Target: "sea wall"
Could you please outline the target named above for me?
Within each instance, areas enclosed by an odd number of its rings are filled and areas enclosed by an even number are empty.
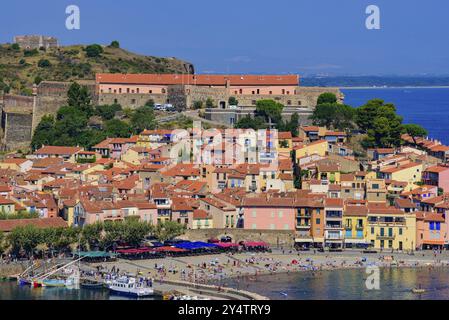
[[[233,242],[248,241],[263,241],[273,246],[284,246],[288,247],[294,245],[295,235],[295,231],[283,230],[256,230],[234,229],[201,229],[197,230],[187,230],[184,236],[187,239],[193,241],[204,241],[213,238],[219,239],[223,236],[230,236]]]

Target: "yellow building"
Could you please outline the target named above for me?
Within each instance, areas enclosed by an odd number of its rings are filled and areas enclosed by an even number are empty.
[[[303,157],[315,154],[321,156],[325,156],[328,150],[328,142],[324,140],[319,140],[309,144],[296,147],[295,150],[295,156],[298,163],[298,159],[303,158]]]
[[[411,162],[409,163],[397,166],[386,168],[380,170],[380,177],[387,180],[392,180],[406,182],[409,184],[414,184],[412,183],[420,182],[422,178],[423,164]]]
[[[359,205],[355,203],[346,205],[343,215],[343,223],[345,230],[345,248],[356,248],[365,246],[369,243],[366,238],[367,234],[367,216],[368,210],[365,205]]]
[[[0,214],[7,214],[7,215],[16,213],[15,212],[15,202],[11,200],[5,198],[1,196],[0,197]]]
[[[74,209],[78,202],[77,200],[72,199],[68,199],[63,202],[63,219],[68,222],[66,223],[70,226],[73,226],[74,224]]]
[[[206,211],[199,209],[193,211],[193,218],[191,222],[189,224],[189,228],[192,229],[209,229],[213,228],[213,221],[212,216],[209,215]]]
[[[382,205],[374,206],[370,206],[368,211],[367,228],[367,234],[366,239],[375,249],[390,250],[414,250],[416,245],[416,217],[414,213],[406,213],[393,207],[388,207],[384,204]]]

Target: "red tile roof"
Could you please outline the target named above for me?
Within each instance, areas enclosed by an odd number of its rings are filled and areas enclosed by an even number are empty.
[[[96,83],[109,83],[132,84],[146,84],[169,85],[225,85],[227,80],[229,80],[231,85],[288,85],[295,86],[299,85],[299,75],[198,75],[176,74],[96,74]]]
[[[44,146],[34,152],[34,154],[41,155],[49,154],[54,155],[72,155],[82,150],[82,148],[80,147],[76,147],[56,146]]]
[[[13,230],[14,228],[22,226],[33,225],[38,228],[61,227],[67,227],[67,222],[58,216],[57,218],[46,218],[24,219],[0,220],[0,231],[9,232]]]

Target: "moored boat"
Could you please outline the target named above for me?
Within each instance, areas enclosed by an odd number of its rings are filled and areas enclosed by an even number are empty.
[[[131,296],[136,297],[141,297],[150,296],[154,294],[154,290],[150,287],[146,286],[142,283],[137,282],[136,278],[130,277],[125,276],[111,281],[107,284],[108,289],[113,293],[118,294]]]

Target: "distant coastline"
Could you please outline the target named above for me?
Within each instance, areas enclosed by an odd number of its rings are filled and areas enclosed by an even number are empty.
[[[341,89],[360,89],[364,90],[369,89],[449,89],[449,86],[337,86]]]

